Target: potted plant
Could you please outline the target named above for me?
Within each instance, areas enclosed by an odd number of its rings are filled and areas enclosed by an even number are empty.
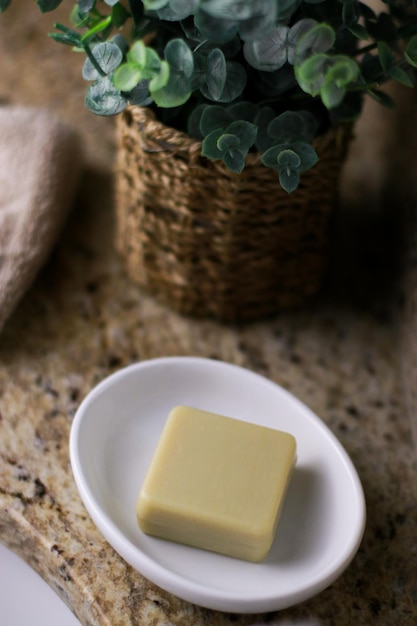
[[[94,114],[118,116],[119,149],[117,176],[118,246],[133,277],[179,311],[230,319],[258,317],[301,302],[318,289],[325,264],[329,220],[337,199],[338,180],[351,135],[352,123],[359,117],[366,95],[389,107],[393,104],[380,85],[392,79],[413,88],[417,56],[417,1],[382,0],[380,12],[357,0],[78,0],[70,16],[70,25],[55,24],[54,39],[86,54],[81,74],[88,83],[85,104]],[[36,0],[42,12],[54,10],[63,0]],[[0,0],[0,10],[5,10],[12,0]]]

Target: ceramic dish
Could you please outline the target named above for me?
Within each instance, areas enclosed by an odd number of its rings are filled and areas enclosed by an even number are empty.
[[[296,604],[318,593],[332,583],[348,565],[359,547],[365,525],[365,506],[362,488],[353,464],[337,439],[317,416],[285,390],[260,375],[230,364],[202,358],[172,357],[141,362],[121,370],[101,382],[84,400],[75,415],[70,438],[70,450],[73,473],[84,504],[101,533],[124,559],[151,581],[181,598],[212,609],[243,613],[274,611]],[[140,531],[136,523],[135,504],[140,488],[170,408],[184,404],[289,432],[297,439],[297,460],[272,548],[264,562],[254,564],[147,536]]]
[[[25,626],[29,625],[46,626],[82,626],[80,622],[48,583],[23,560],[4,545],[0,544],[0,607],[1,623],[5,626]]]

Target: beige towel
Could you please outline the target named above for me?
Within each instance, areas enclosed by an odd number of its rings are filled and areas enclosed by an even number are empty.
[[[81,149],[79,137],[73,129],[48,110],[12,106],[0,107],[0,330],[41,267],[45,262],[61,231],[74,198],[81,168]]]

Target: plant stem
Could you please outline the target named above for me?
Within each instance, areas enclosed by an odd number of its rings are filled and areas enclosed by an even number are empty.
[[[377,43],[376,42],[367,45],[362,48],[358,48],[355,52],[355,56],[358,56],[364,54],[377,48]]]
[[[139,7],[139,3],[135,0],[128,0],[129,9],[132,16],[133,22],[135,27],[138,27],[142,18],[143,18],[143,10]]]
[[[106,73],[104,72],[99,64],[96,59],[88,43],[84,42],[82,44],[84,51],[94,67],[97,71],[102,77],[106,76]]]

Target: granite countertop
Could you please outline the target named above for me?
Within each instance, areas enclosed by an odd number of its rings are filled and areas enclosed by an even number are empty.
[[[114,121],[96,118],[81,108],[85,86],[79,76],[80,58],[46,38],[50,21],[39,13],[33,0],[22,0],[0,19],[0,52],[8,60],[0,77],[0,95],[16,103],[52,107],[84,133],[86,153],[85,173],[69,221],[50,259],[0,335],[0,540],[24,558],[56,591],[85,626],[225,626],[229,624],[256,626],[263,624],[327,626],[414,625],[417,619],[416,569],[417,555],[417,468],[415,447],[417,402],[415,395],[417,371],[416,262],[409,262],[405,290],[397,287],[403,283],[403,268],[396,244],[401,241],[402,225],[414,208],[413,174],[408,160],[391,149],[398,139],[404,115],[413,116],[414,103],[402,98],[399,113],[376,113],[372,106],[359,125],[342,186],[343,205],[335,232],[335,248],[329,277],[320,296],[305,309],[278,315],[275,319],[237,327],[179,316],[148,297],[128,279],[114,248],[114,221],[111,171],[114,154]],[[296,395],[321,417],[347,449],[361,477],[369,513],[363,542],[352,564],[334,584],[314,598],[294,608],[267,615],[238,615],[213,612],[177,599],[145,580],[119,557],[99,533],[83,507],[72,476],[69,462],[68,441],[72,418],[84,395],[107,374],[138,360],[171,355],[193,355],[225,360],[269,377]],[[32,51],[21,48],[16,32],[23,30],[42,61],[34,64]],[[396,129],[395,137],[380,132],[388,127]]]

